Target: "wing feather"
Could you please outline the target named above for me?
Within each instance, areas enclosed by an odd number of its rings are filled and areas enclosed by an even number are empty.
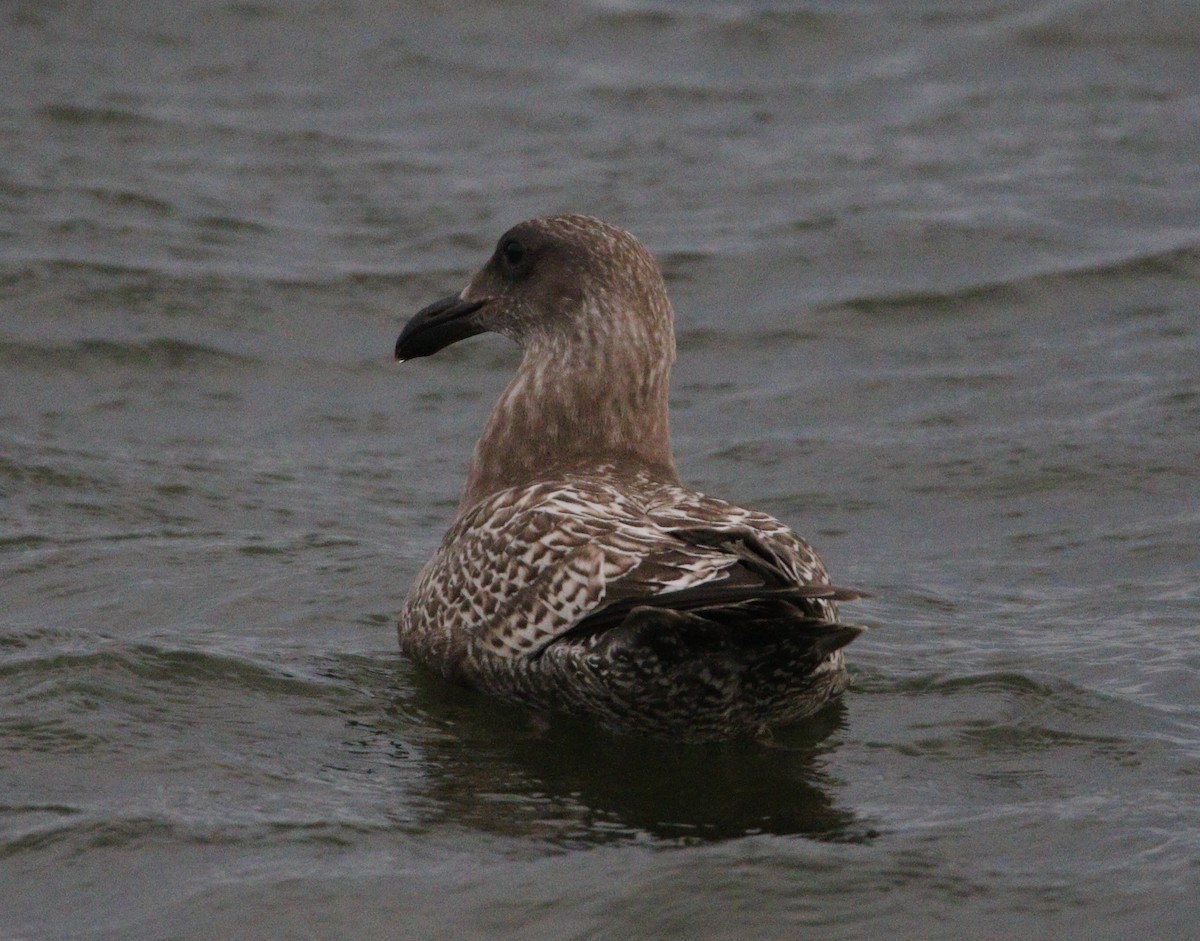
[[[495,495],[458,521],[418,580],[402,614],[402,634],[426,632],[425,648],[461,643],[503,658],[535,657],[555,640],[570,634],[588,634],[614,627],[638,606],[688,612],[721,610],[748,619],[768,614],[830,622],[837,614],[831,602],[859,597],[854,591],[833,586],[812,548],[776,519],[675,486],[658,484],[640,489],[591,476],[539,484]]]

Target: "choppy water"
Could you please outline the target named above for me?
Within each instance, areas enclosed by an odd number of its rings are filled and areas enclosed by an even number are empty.
[[[1200,10],[1190,2],[384,4],[382,3],[6,3],[0,15],[0,936],[8,938],[1183,938],[1200,919],[1200,127]],[[784,517],[819,546],[836,578],[875,597],[846,611],[878,628],[851,647],[855,686],[842,703],[770,749],[744,744],[684,749],[614,739],[570,721],[549,727],[418,675],[395,652],[394,613],[453,510],[471,443],[516,357],[499,338],[482,338],[398,369],[388,359],[400,323],[421,304],[458,287],[509,223],[562,209],[590,212],[630,227],[661,257],[677,310],[681,350],[672,396],[679,467],[691,483]]]

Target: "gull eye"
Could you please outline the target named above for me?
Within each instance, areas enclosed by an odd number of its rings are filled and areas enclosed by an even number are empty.
[[[526,249],[520,241],[514,238],[509,238],[502,244],[500,249],[503,259],[510,268],[515,268],[519,267],[526,257],[527,253]]]

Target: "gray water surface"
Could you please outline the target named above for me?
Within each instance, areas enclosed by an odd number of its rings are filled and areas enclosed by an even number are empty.
[[[1200,9],[1190,2],[1074,2],[398,4],[253,2],[6,3],[0,19],[0,937],[17,939],[388,938],[1187,938],[1200,917],[1200,235]],[[629,227],[661,259],[678,316],[673,428],[680,473],[700,489],[780,515],[818,546],[836,580],[872,593],[843,612],[874,627],[849,649],[854,686],[841,702],[776,743],[681,747],[614,738],[576,721],[543,722],[427,677],[398,657],[393,622],[410,582],[451,518],[472,444],[518,354],[494,336],[397,368],[389,359],[400,324],[421,305],[460,287],[512,222],[555,211],[584,211]]]

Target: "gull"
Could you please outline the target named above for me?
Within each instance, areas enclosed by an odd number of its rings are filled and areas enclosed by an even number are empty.
[[[836,602],[861,597],[856,591],[832,586],[824,565],[809,544],[776,518],[687,488],[675,470],[668,424],[668,384],[675,353],[673,314],[658,263],[637,239],[617,226],[587,216],[563,215],[524,221],[503,234],[489,260],[460,292],[422,308],[404,327],[394,350],[399,361],[429,356],[451,344],[490,330],[514,341],[525,351],[515,376],[501,395],[475,447],[458,511],[438,549],[420,572],[402,608],[397,629],[404,655],[454,681],[537,710],[587,715],[614,732],[681,741],[712,741],[747,735],[763,738],[816,712],[848,686],[842,649],[866,629],[840,621]]]

